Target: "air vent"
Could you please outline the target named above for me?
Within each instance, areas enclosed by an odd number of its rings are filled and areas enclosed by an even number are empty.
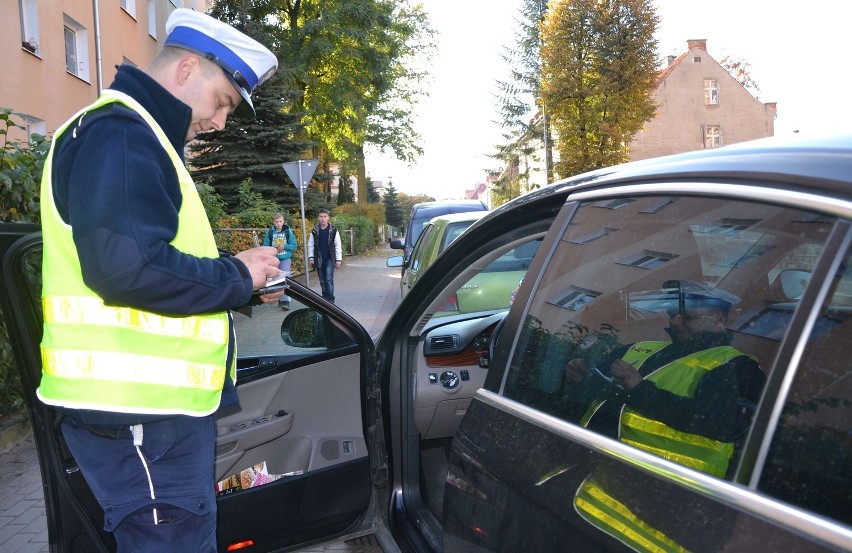
[[[458,336],[454,335],[447,335],[445,336],[438,336],[430,338],[429,346],[432,351],[452,350],[458,346]]]
[[[416,328],[416,333],[420,333],[432,317],[432,314],[427,314],[422,317]]]

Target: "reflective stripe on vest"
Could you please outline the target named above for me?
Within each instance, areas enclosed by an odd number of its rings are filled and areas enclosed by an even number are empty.
[[[670,460],[715,476],[724,477],[734,449],[734,444],[713,439],[700,435],[677,430],[657,420],[645,416],[626,405],[622,411],[618,437],[623,442]],[[691,354],[661,367],[644,378],[655,383],[658,388],[683,397],[693,397],[699,382],[708,372],[743,354],[731,346],[720,346]]]
[[[686,552],[686,549],[657,529],[651,526],[639,518],[628,508],[610,495],[594,481],[590,479],[586,479],[579,488],[574,500],[575,509],[582,518],[604,532],[636,551],[652,553]]]
[[[44,235],[43,288],[44,335],[42,341],[43,376],[37,394],[47,404],[77,408],[148,414],[182,414],[201,416],[215,412],[228,369],[226,363],[231,332],[228,312],[184,317],[169,317],[126,307],[109,307],[84,284],[71,229],[61,218],[54,202],[52,182],[52,162],[58,137],[83,120],[87,112],[113,102],[119,102],[138,113],[149,125],[173,163],[182,191],[177,234],[170,244],[182,252],[199,257],[216,258],[218,253],[209,223],[192,179],[163,131],[141,105],[125,94],[107,89],[96,102],[82,110],[56,132],[44,169],[41,186],[42,226]],[[235,380],[235,364],[232,359],[230,377]]]

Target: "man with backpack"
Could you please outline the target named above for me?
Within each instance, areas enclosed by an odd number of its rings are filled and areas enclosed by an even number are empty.
[[[279,270],[290,272],[292,259],[292,251],[298,247],[295,235],[286,223],[282,213],[276,213],[273,217],[273,226],[267,232],[264,237],[263,246],[275,246],[277,251],[276,257],[279,259]],[[278,305],[284,310],[289,310],[291,299],[285,294],[279,300]]]

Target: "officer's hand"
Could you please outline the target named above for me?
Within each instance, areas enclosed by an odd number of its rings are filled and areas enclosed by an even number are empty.
[[[240,252],[235,256],[243,262],[248,268],[252,278],[253,288],[257,289],[265,286],[268,277],[277,277],[280,273],[279,262],[276,256],[276,248],[271,246],[261,246]]]
[[[335,264],[335,268],[340,268],[341,264],[341,262],[340,261],[336,261]]]
[[[626,390],[631,390],[639,384],[643,379],[639,372],[631,365],[619,359],[612,363],[610,369],[610,374],[615,380],[619,381]]]
[[[267,304],[276,303],[281,297],[285,295],[286,289],[282,289],[280,290],[256,296],[264,303]]]
[[[569,360],[565,368],[565,375],[567,379],[576,382],[582,381],[585,377],[588,371],[588,365],[586,359],[577,358]]]

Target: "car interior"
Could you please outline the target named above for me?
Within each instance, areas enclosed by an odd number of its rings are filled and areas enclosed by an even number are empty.
[[[421,484],[419,492],[433,517],[438,520],[441,516],[448,455],[453,437],[472,400],[474,393],[483,386],[488,371],[495,330],[499,328],[508,311],[512,295],[512,289],[498,289],[504,300],[501,307],[460,314],[446,314],[447,298],[453,298],[466,286],[487,271],[498,272],[502,270],[512,274],[511,280],[515,289],[541,243],[547,223],[540,222],[518,231],[514,237],[483,247],[480,256],[446,284],[416,322],[410,334],[411,352],[411,369],[402,377],[413,392],[412,410],[414,426],[419,437]]]

